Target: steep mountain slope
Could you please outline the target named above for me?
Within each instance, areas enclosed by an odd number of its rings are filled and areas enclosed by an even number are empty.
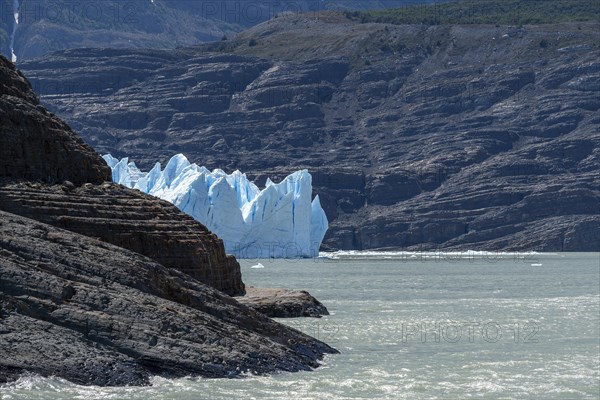
[[[0,0],[0,53],[11,58],[11,40],[18,60],[40,56],[52,51],[80,47],[149,48],[172,48],[220,39],[267,20],[281,12],[310,12],[317,13],[329,9],[373,9],[398,6],[407,3],[415,3],[415,0],[296,0],[292,1],[206,0],[113,0],[91,1],[47,0]],[[19,12],[19,23],[16,30],[14,12]],[[437,0],[417,0],[417,2],[431,2]]]
[[[182,377],[192,375],[211,377],[231,377],[246,371],[259,373],[308,370],[318,366],[318,359],[334,350],[325,344],[277,323],[241,304],[217,289],[236,295],[244,291],[236,259],[226,256],[221,241],[199,224],[173,207],[152,197],[109,183],[98,184],[111,177],[104,161],[63,122],[40,106],[26,79],[8,60],[0,55],[0,148],[3,152],[0,171],[0,383],[12,381],[25,372],[58,377],[82,384],[107,385],[147,385],[152,376]]]
[[[211,167],[251,171],[260,180],[308,167],[331,224],[326,243],[334,248],[461,248],[529,250],[600,250],[600,141],[599,126],[600,33],[598,23],[590,22],[516,26],[462,25],[397,25],[356,22],[334,12],[317,18],[293,15],[278,18],[244,32],[233,40],[173,51],[71,50],[22,64],[48,105],[83,133],[85,140],[101,152],[130,157],[145,169],[182,151],[191,161]]]

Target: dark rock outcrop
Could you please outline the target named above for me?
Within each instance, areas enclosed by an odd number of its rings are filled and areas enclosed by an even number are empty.
[[[306,291],[300,291],[283,289],[246,287],[246,295],[235,298],[241,303],[269,317],[276,318],[321,317],[329,314],[327,308],[315,298]]]
[[[166,267],[173,268],[185,273],[204,283],[230,295],[244,294],[244,284],[241,277],[240,266],[233,256],[226,255],[222,240],[168,202],[110,183],[99,185],[86,184],[80,187],[70,187],[66,185],[44,185],[37,183],[7,183],[0,186],[0,210],[23,216],[113,244],[146,256]]]
[[[105,241],[149,257],[165,266],[177,269],[230,295],[244,294],[244,288],[238,263],[232,256],[226,256],[222,241],[204,227],[167,202],[109,183],[97,185],[111,180],[111,172],[103,159],[63,122],[40,106],[26,79],[3,57],[0,61],[1,91],[0,112],[0,209]],[[40,181],[36,183],[13,183],[13,181]],[[49,185],[58,181],[61,185]]]
[[[296,15],[281,17],[243,32],[233,41],[170,51],[72,50],[22,64],[47,105],[81,131],[86,141],[102,153],[129,157],[146,170],[182,151],[192,161],[211,168],[240,169],[263,182],[266,176],[278,177],[304,167],[314,175],[313,183],[331,223],[325,246],[344,249],[399,248],[403,249],[470,248],[493,250],[600,251],[600,176],[597,166],[600,162],[599,78],[600,32],[598,23],[583,22],[534,26],[447,26],[361,24],[333,14],[316,19]],[[59,75],[52,66],[64,68]]]
[[[260,373],[306,370],[318,366],[317,360],[325,353],[336,352],[332,348],[299,332],[279,324],[237,302],[232,298],[193,279],[181,272],[167,268],[139,254],[80,235],[18,216],[0,211],[0,383],[13,380],[25,371],[47,376],[58,376],[79,384],[108,385],[147,385],[151,376],[180,377],[194,375],[209,377],[235,376],[245,371]]]
[[[62,121],[41,107],[26,78],[7,60],[0,55],[0,95],[3,99],[0,103],[0,177],[39,180],[47,182],[61,182],[68,180],[75,184],[90,183],[101,183],[110,179],[111,173],[99,155],[90,147]]]
[[[106,385],[147,385],[151,376],[179,377],[194,375],[209,377],[235,376],[245,371],[259,373],[308,370],[315,367],[324,354],[337,352],[325,344],[271,320],[215,288],[236,295],[244,291],[237,261],[225,254],[221,241],[204,227],[165,202],[108,182],[110,173],[102,159],[63,122],[39,105],[25,78],[0,56],[0,143],[2,153],[0,179],[0,383],[9,382],[26,372],[59,377],[81,384]]]

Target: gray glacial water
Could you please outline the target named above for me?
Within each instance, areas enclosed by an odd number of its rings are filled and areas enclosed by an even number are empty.
[[[30,376],[0,389],[0,399],[12,399],[211,399],[449,399],[479,398],[492,399],[598,399],[600,386],[600,254],[465,254],[345,253],[326,259],[293,261],[271,260],[243,260],[244,279],[249,285],[307,289],[328,307],[332,315],[321,319],[282,320],[340,349],[341,354],[326,358],[322,367],[312,372],[234,379],[154,379],[152,387],[109,388],[81,387],[58,379]],[[251,268],[260,262],[265,268]]]

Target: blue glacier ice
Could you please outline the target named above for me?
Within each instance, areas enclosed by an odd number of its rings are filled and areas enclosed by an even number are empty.
[[[268,178],[265,189],[261,190],[240,171],[236,171],[229,175],[219,169],[212,171],[190,163],[184,155],[179,154],[171,158],[163,171],[159,162],[146,174],[127,158],[119,160],[109,155],[102,156],[111,168],[113,181],[168,201],[203,224],[223,240],[227,252],[239,258],[292,258],[317,256],[321,243],[328,228],[328,222],[317,195],[312,202],[312,175],[306,170],[295,172],[276,185]]]

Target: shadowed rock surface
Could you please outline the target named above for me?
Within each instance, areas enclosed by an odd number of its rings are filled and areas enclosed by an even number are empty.
[[[0,140],[2,155],[0,177],[0,383],[12,381],[27,372],[63,378],[79,384],[108,385],[147,385],[151,376],[180,377],[194,375],[209,377],[235,376],[245,371],[259,373],[308,370],[317,366],[324,354],[337,352],[322,342],[279,324],[248,308],[206,283],[232,294],[244,293],[237,260],[225,254],[221,240],[168,203],[104,181],[111,176],[102,159],[65,124],[41,107],[23,76],[4,58],[0,56]]]
[[[37,183],[25,183],[15,184],[7,183],[0,186],[0,209],[11,213],[20,215],[110,243],[149,257],[164,266],[181,271],[208,285],[231,295],[239,295],[245,293],[239,265],[234,257],[226,255],[222,240],[168,202],[110,183],[99,185],[86,184],[80,187],[75,187],[68,184],[51,186]]]
[[[66,124],[39,105],[39,101],[23,74],[15,69],[14,65],[0,55],[0,95],[3,99],[0,103],[0,177],[40,180],[48,182],[61,182],[69,179],[73,184],[92,183],[100,183],[110,179],[111,173],[97,153],[78,136],[74,134]]]
[[[110,385],[146,385],[151,376],[180,377],[194,375],[209,377],[234,376],[244,371],[260,373],[305,370],[318,366],[317,360],[325,353],[336,352],[332,348],[292,329],[285,327],[238,303],[232,298],[193,279],[181,272],[166,268],[145,257],[127,250],[31,220],[0,211],[0,383],[12,380],[25,370],[45,376],[58,376],[79,384]]]
[[[600,31],[598,23],[569,23],[519,27],[478,25],[448,26],[360,24],[337,14],[322,14],[318,19],[295,15],[278,18],[244,32],[233,40],[192,48],[164,51],[140,50],[71,50],[22,64],[47,105],[75,126],[89,143],[100,152],[129,157],[145,170],[181,151],[192,161],[210,168],[241,169],[263,183],[267,177],[282,178],[291,171],[307,167],[313,176],[313,184],[331,223],[324,247],[339,249],[454,249],[572,251],[600,251],[600,120],[597,113],[600,106]]]
[[[245,305],[272,318],[320,317],[325,315],[329,315],[327,308],[315,298],[305,291],[270,288],[261,288],[247,287],[245,296],[235,297],[240,303]]]
[[[105,241],[147,256],[167,267],[175,268],[230,295],[244,294],[244,288],[238,263],[234,258],[226,255],[222,241],[204,227],[168,203],[147,195],[112,184],[96,185],[111,180],[111,173],[103,159],[63,122],[40,106],[26,79],[3,57],[0,61],[1,90],[0,112],[0,209]],[[16,180],[36,180],[43,183],[12,183]],[[49,185],[58,182],[62,185]]]

